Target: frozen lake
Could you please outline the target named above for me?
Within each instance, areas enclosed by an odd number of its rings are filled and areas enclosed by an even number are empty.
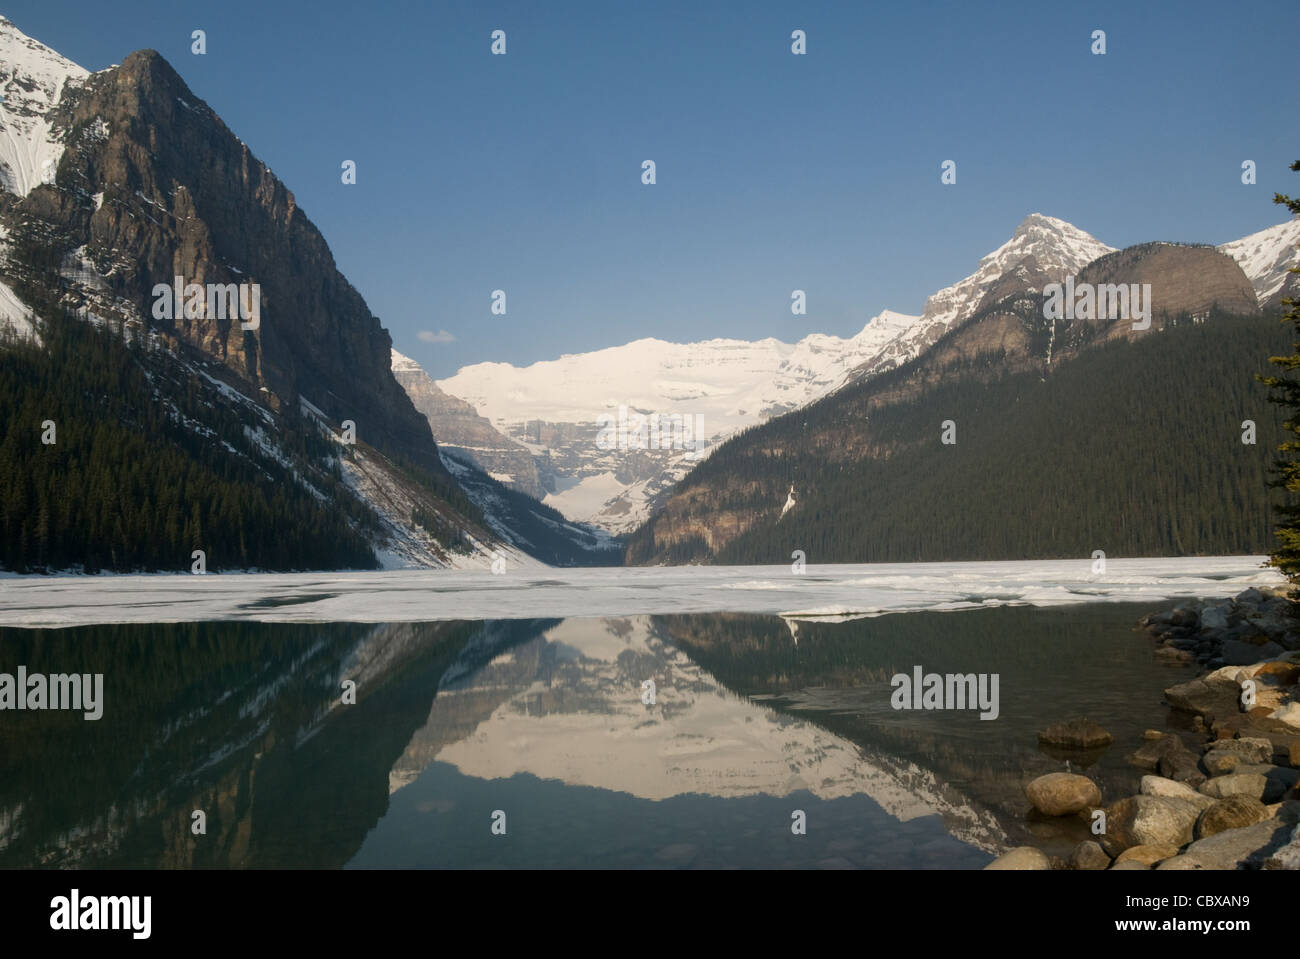
[[[798,575],[788,566],[623,568],[509,570],[497,576],[488,571],[416,570],[338,573],[81,576],[11,576],[0,579],[0,626],[50,627],[119,623],[165,623],[211,621],[396,623],[459,620],[589,617],[720,612],[775,614],[791,619],[869,616],[892,612],[957,610],[1009,605],[1054,606],[1090,602],[1160,602],[1179,596],[1228,597],[1250,586],[1282,585],[1281,574],[1263,567],[1264,556],[1108,559],[1104,573],[1094,573],[1091,560],[809,566]]]

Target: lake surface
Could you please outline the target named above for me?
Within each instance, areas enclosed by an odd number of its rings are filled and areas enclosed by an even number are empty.
[[[372,623],[213,622],[0,629],[0,672],[104,674],[103,717],[93,722],[70,710],[0,712],[0,866],[432,868],[980,868],[1002,847],[1027,840],[1064,852],[1084,835],[1083,822],[1035,823],[1027,819],[1022,783],[1068,765],[1038,748],[1036,730],[1055,721],[1085,714],[1110,729],[1117,742],[1087,761],[1108,800],[1135,789],[1139,773],[1124,762],[1146,727],[1167,727],[1160,690],[1192,676],[1193,668],[1160,663],[1133,623],[1154,604],[1109,602],[1056,607],[998,606],[954,612],[920,611],[833,622],[751,613],[682,612],[654,615]],[[926,672],[999,675],[999,717],[981,721],[976,710],[895,710],[890,677],[917,667]],[[206,834],[192,833],[194,810],[204,811]],[[355,703],[343,703],[345,681],[355,682]]]

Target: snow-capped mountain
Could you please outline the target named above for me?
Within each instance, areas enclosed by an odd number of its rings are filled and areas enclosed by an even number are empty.
[[[975,314],[989,297],[1011,283],[1023,291],[1040,291],[1045,283],[1062,281],[1066,275],[1075,274],[1090,262],[1115,250],[1066,221],[1033,212],[1016,229],[1011,239],[981,259],[976,271],[958,282],[935,293],[927,300],[920,318],[863,365],[860,372],[865,375],[886,370],[911,360],[946,332]]]
[[[634,528],[645,518],[655,497],[682,477],[710,448],[739,430],[804,405],[841,385],[851,372],[914,323],[918,318],[885,310],[850,338],[813,333],[793,345],[773,338],[756,341],[721,339],[682,344],[649,338],[588,353],[567,355],[521,368],[505,363],[482,363],[462,368],[455,376],[436,382],[441,391],[466,401],[508,439],[529,449],[535,458],[546,502],[568,517],[618,532]],[[698,432],[689,448],[658,449],[601,442],[602,424],[618,426],[621,413],[632,424],[637,416],[685,417]]]
[[[287,189],[155,51],[137,51],[109,69],[92,74],[0,19],[0,310],[9,332],[0,341],[18,387],[6,394],[0,420],[26,430],[31,408],[58,422],[58,439],[44,460],[12,447],[0,472],[88,513],[76,523],[66,511],[34,540],[26,530],[8,531],[0,564],[12,569],[190,569],[193,549],[203,552],[208,569],[397,566],[511,567],[540,564],[496,532],[444,465],[427,424],[390,372],[391,337],[335,265],[327,244]],[[256,323],[227,311],[219,295],[229,288],[246,305],[245,283],[261,291]],[[187,283],[186,308],[158,310],[157,287],[169,288],[177,274]],[[116,378],[110,389],[94,379],[105,367]]]
[[[569,517],[622,533],[634,529],[650,512],[657,498],[688,472],[701,457],[657,450],[606,450],[597,445],[599,417],[618,414],[620,406],[644,414],[699,414],[708,446],[714,446],[740,430],[812,402],[852,379],[891,368],[915,357],[949,329],[975,313],[986,299],[1011,284],[1032,291],[1074,272],[1113,249],[1063,220],[1032,213],[1019,225],[1011,239],[982,259],[975,273],[928,298],[920,317],[885,310],[850,339],[814,333],[791,345],[771,338],[753,342],[725,338],[680,345],[652,338],[519,368],[502,362],[470,365],[437,384],[443,391],[468,402],[506,436],[532,450],[547,494],[544,501]]]
[[[0,48],[3,52],[0,69],[0,188],[23,198],[38,184],[51,183],[66,144],[51,115],[67,88],[80,86],[90,72],[18,30],[9,20],[0,15]]]
[[[1234,258],[1242,268],[1254,287],[1260,306],[1266,308],[1274,306],[1284,297],[1295,297],[1300,291],[1300,275],[1288,272],[1300,264],[1300,218],[1293,218],[1287,221],[1237,240],[1220,245],[1218,249]]]

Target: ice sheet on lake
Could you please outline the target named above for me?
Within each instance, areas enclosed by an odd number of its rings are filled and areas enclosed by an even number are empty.
[[[140,623],[242,620],[270,622],[388,622],[472,619],[557,618],[722,612],[779,614],[795,620],[922,610],[955,610],[997,605],[1057,605],[1085,602],[1159,602],[1176,596],[1228,597],[1250,586],[1279,585],[1284,581],[1276,571],[1263,568],[1264,557],[1108,559],[1105,574],[1093,574],[1091,560],[808,566],[804,574],[794,574],[789,566],[613,568],[579,569],[512,569],[501,575],[475,570],[405,570],[343,573],[0,577],[0,625],[54,627],[99,623]]]

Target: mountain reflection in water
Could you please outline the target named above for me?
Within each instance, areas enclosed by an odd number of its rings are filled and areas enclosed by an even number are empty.
[[[574,868],[756,867],[979,868],[1009,841],[1074,842],[1073,825],[1029,823],[1021,786],[1029,777],[1066,766],[1036,748],[1035,731],[1050,722],[1083,712],[1110,728],[1117,740],[1092,769],[1107,796],[1137,781],[1122,759],[1144,727],[1165,723],[1158,690],[1182,679],[1188,668],[1159,665],[1131,625],[1142,610],[1121,605],[1061,609],[1005,608],[953,613],[911,613],[837,623],[788,623],[779,617],[733,614],[367,625],[220,623],[86,627],[60,631],[0,630],[0,672],[103,672],[106,709],[97,723],[70,712],[0,713],[0,867],[485,867]],[[889,707],[890,677],[920,664],[928,671],[1000,673],[1001,715],[982,723],[974,712],[896,712]],[[192,812],[206,813],[206,835],[191,833]],[[341,702],[344,680],[356,681],[356,704]],[[796,810],[807,819],[806,835],[791,832]],[[642,703],[644,681],[654,681],[655,703]]]

